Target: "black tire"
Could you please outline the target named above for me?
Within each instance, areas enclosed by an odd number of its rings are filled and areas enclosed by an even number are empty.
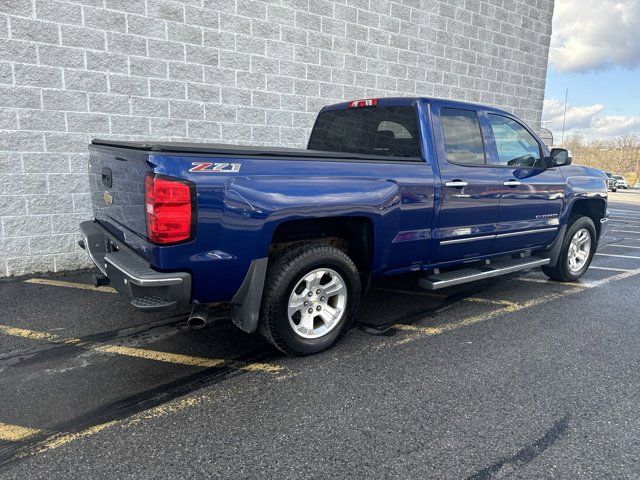
[[[612,188],[611,190],[612,192],[616,192],[617,190],[617,188]]]
[[[275,256],[269,262],[261,308],[259,330],[266,340],[286,354],[302,356],[318,353],[333,346],[347,330],[356,314],[361,296],[361,285],[359,273],[353,261],[342,251],[329,245],[318,243],[308,243],[294,246]],[[342,310],[342,315],[327,333],[317,338],[305,338],[295,332],[288,315],[289,298],[293,291],[306,274],[320,268],[328,268],[338,273],[347,289],[346,305]]]
[[[555,266],[543,266],[542,269],[545,274],[553,280],[565,282],[574,282],[584,275],[589,267],[596,250],[597,242],[597,236],[595,226],[591,218],[584,216],[578,216],[571,219],[565,235],[557,262]],[[591,248],[587,259],[579,270],[573,271],[569,266],[569,251],[572,240],[578,231],[583,229],[587,230],[591,238]]]

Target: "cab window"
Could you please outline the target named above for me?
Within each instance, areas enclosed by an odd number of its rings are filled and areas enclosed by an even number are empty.
[[[469,110],[449,108],[442,108],[440,116],[443,130],[446,156],[447,162],[462,165],[485,165],[485,154],[483,141],[477,114],[475,111]]]
[[[540,146],[536,139],[521,124],[510,118],[494,114],[488,114],[489,122],[494,136],[498,157],[498,164],[502,166],[521,167],[542,167],[543,165]]]

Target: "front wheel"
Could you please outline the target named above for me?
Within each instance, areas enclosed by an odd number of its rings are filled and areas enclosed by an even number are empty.
[[[263,297],[260,320],[260,333],[271,343],[283,352],[292,355],[308,355],[320,352],[334,345],[345,332],[355,316],[359,303],[361,286],[358,271],[352,260],[341,250],[325,244],[298,244],[270,260]]]
[[[542,266],[543,272],[550,278],[557,281],[570,282],[577,281],[587,270],[591,262],[596,249],[597,239],[595,226],[592,220],[588,217],[575,217],[567,230],[556,265],[552,267],[548,266]]]

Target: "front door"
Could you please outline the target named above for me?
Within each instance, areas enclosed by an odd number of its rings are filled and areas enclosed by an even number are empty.
[[[487,124],[489,137],[485,139],[491,163],[500,168],[501,195],[496,238],[492,248],[492,253],[499,253],[549,245],[556,237],[559,227],[559,218],[564,201],[564,178],[559,168],[546,168],[543,147],[532,133],[518,121],[508,116],[487,112],[484,117]]]
[[[438,165],[441,180],[440,191],[438,223],[436,231],[437,251],[437,263],[481,256],[490,253],[493,244],[498,216],[500,188],[499,168],[489,164],[485,151],[480,121],[477,110],[447,107],[446,102],[432,104],[432,118],[437,147]]]

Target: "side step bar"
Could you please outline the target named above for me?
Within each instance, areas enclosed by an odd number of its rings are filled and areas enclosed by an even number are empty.
[[[432,274],[419,279],[419,286],[428,290],[434,290],[502,275],[545,265],[550,263],[550,259],[534,256],[528,256],[530,257],[503,260],[499,260],[487,265],[476,268],[467,268],[436,274]]]

